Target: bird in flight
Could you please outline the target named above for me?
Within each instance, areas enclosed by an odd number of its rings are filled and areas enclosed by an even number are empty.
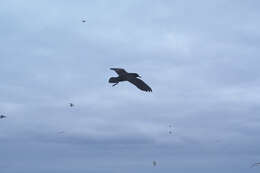
[[[155,161],[153,161],[153,166],[156,166],[157,164],[157,162]]]
[[[72,107],[75,105],[72,103],[69,104],[71,108]]]
[[[6,118],[6,116],[4,115],[0,115],[0,119]]]
[[[141,90],[148,92],[152,92],[152,90],[145,82],[140,79],[138,79],[142,77],[140,76],[136,73],[130,73],[126,72],[123,68],[110,68],[110,69],[115,71],[118,75],[118,77],[112,77],[109,79],[109,83],[114,83],[113,86],[117,85],[120,82],[127,81],[131,83]]]
[[[252,166],[250,167],[259,166],[260,164],[260,162],[252,164]]]

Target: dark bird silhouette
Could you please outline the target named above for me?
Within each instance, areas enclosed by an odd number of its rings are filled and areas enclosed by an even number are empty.
[[[127,81],[131,83],[141,90],[148,92],[152,92],[152,90],[145,82],[140,79],[138,79],[142,77],[140,76],[136,73],[130,73],[126,72],[123,68],[110,68],[110,69],[115,71],[118,75],[118,77],[112,77],[109,79],[109,83],[114,83],[113,86],[117,85],[120,82]]]
[[[82,20],[83,23],[87,22],[85,21],[87,20]]]
[[[6,118],[6,116],[2,115],[0,115],[0,119]]]
[[[260,164],[260,162],[252,164],[251,168],[255,166],[259,166]]]
[[[157,164],[157,162],[155,161],[153,161],[153,166],[156,166]]]
[[[71,108],[72,107],[75,105],[72,103],[69,104]]]

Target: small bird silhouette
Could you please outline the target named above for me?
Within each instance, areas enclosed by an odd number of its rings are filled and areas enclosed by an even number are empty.
[[[118,83],[123,81],[127,81],[131,83],[141,90],[148,92],[152,92],[152,90],[145,82],[140,79],[138,79],[142,77],[140,76],[136,73],[130,73],[126,72],[123,68],[110,68],[110,69],[115,71],[118,75],[118,77],[112,77],[109,79],[109,83],[114,83],[113,86],[117,85]]]
[[[0,119],[6,118],[6,116],[4,115],[0,115]]]
[[[69,107],[74,107],[74,104],[72,103],[68,104],[71,106]]]
[[[87,20],[82,20],[83,23],[87,22],[85,21]]]
[[[155,161],[153,161],[153,166],[156,166],[157,164],[157,162]]]

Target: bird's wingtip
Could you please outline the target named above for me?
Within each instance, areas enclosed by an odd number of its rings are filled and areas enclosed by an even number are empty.
[[[119,68],[111,68],[109,69],[114,71],[118,69]]]
[[[147,89],[149,90],[143,90],[147,92],[152,92],[152,89]]]

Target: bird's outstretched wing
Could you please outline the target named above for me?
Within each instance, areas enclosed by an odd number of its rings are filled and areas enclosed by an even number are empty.
[[[124,75],[128,73],[122,68],[110,68],[110,69],[115,71],[119,76],[122,75]]]
[[[138,88],[144,91],[151,92],[152,92],[152,89],[143,81],[142,80],[135,77],[130,77],[129,76],[128,81],[133,84]]]

